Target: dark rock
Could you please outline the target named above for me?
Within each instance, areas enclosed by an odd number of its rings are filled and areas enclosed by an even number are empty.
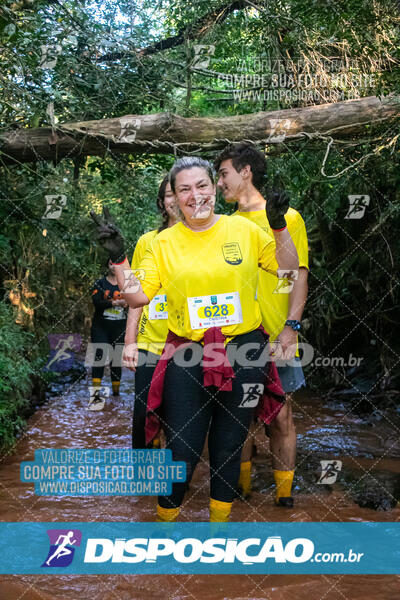
[[[379,511],[386,511],[390,510],[396,506],[400,498],[400,477],[398,474],[389,472],[374,472],[374,474],[363,477],[354,485],[350,493],[355,502],[361,507],[368,508]]]

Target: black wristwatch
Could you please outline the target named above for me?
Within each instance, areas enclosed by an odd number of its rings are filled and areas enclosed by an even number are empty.
[[[285,325],[290,327],[295,331],[300,331],[301,327],[301,325],[300,321],[296,320],[286,320]]]

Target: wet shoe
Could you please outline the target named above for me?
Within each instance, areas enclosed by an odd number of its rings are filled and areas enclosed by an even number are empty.
[[[103,410],[103,409],[105,405],[105,400],[101,395],[100,390],[95,390],[93,394],[90,397],[89,403],[87,409],[93,411],[98,411]]]
[[[293,508],[294,504],[294,500],[293,497],[280,497],[278,501],[275,501],[275,505],[281,507],[289,508]]]

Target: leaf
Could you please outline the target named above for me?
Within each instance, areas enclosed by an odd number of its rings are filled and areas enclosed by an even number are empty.
[[[16,32],[16,27],[14,23],[9,23],[3,30],[3,34],[7,37],[9,38],[15,34]]]

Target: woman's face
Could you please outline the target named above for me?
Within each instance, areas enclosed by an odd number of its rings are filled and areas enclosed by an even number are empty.
[[[180,211],[183,213],[185,220],[189,221],[194,220],[207,220],[213,213],[215,202],[215,186],[211,181],[209,176],[205,169],[201,167],[193,167],[181,171],[177,173],[175,181],[175,191]]]
[[[164,196],[164,206],[167,213],[170,218],[175,219],[179,218],[179,216],[175,194],[173,193],[171,188],[170,183],[167,183]]]

